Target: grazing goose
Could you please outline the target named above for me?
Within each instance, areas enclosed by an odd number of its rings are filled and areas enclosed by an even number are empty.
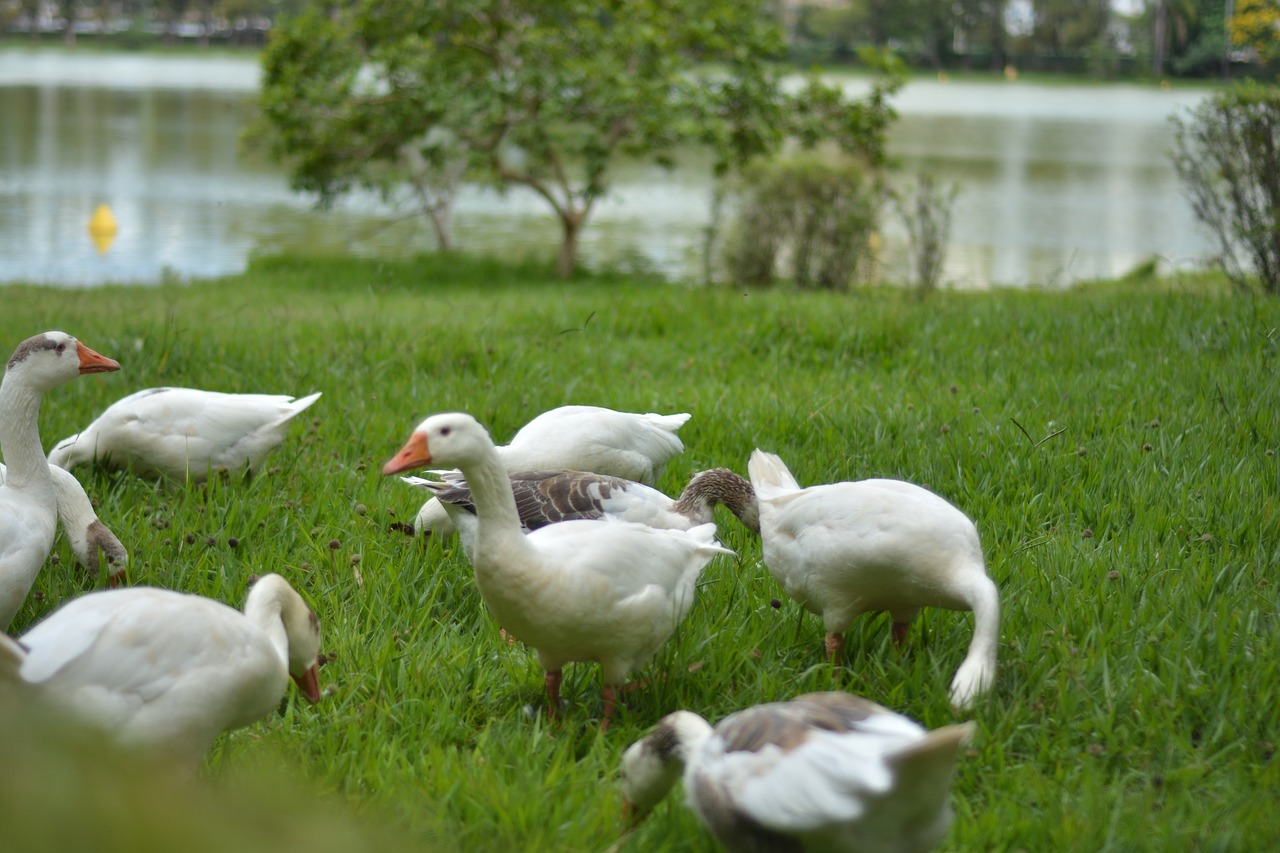
[[[758,705],[727,716],[713,728],[700,715],[680,710],[661,720],[652,733],[630,746],[621,760],[621,784],[628,811],[637,819],[644,817],[683,775],[687,801],[722,846],[731,853],[764,853],[768,851],[823,851],[827,853],[924,853],[939,844],[953,820],[950,786],[958,750],[975,729],[972,721],[928,731],[909,719],[850,693],[809,693],[788,701]]]
[[[317,661],[321,634],[314,613],[283,577],[271,573],[260,578],[248,592],[243,613],[210,598],[145,587],[101,591],[80,596],[54,612],[17,640],[0,639],[0,678],[100,729],[126,745],[142,747],[186,765],[196,765],[220,733],[247,725],[273,711],[281,701],[291,676],[309,701],[318,702]]]
[[[843,633],[861,613],[888,610],[893,618],[894,640],[900,644],[921,606],[974,611],[974,632],[967,654],[951,682],[950,699],[957,708],[965,708],[995,681],[1000,597],[987,572],[974,522],[952,504],[922,487],[898,480],[874,479],[801,488],[778,456],[756,449],[749,460],[749,476],[758,498],[763,561],[788,595],[825,621],[827,653],[834,659]]]
[[[222,470],[238,472],[245,468],[256,469],[265,455],[283,440],[288,422],[320,398],[320,392],[298,399],[283,395],[225,393],[184,388],[154,388],[138,391],[110,405],[88,428],[57,443],[48,455],[49,463],[68,470],[78,464],[95,461],[119,469],[131,468],[140,476],[161,476],[198,481],[206,479],[210,473]]]
[[[0,631],[7,627],[21,606],[53,545],[58,515],[57,488],[42,449],[38,428],[39,409],[44,393],[82,374],[119,370],[119,363],[95,352],[66,333],[51,330],[21,342],[9,360],[0,387],[0,453],[7,465],[5,478],[0,487]]]
[[[119,539],[98,517],[82,485],[71,473],[55,466],[50,466],[57,498],[57,514],[77,561],[95,577],[100,569],[99,552],[106,555],[109,568],[108,583],[116,587],[125,577],[128,561],[128,553]],[[5,466],[0,463],[0,483],[5,479]]]
[[[573,470],[603,474],[638,482],[651,487],[656,485],[668,461],[683,451],[683,445],[676,432],[692,415],[685,413],[668,415],[628,413],[601,407],[573,405],[550,410],[537,416],[519,430],[508,445],[496,447],[507,472],[543,470]],[[434,498],[423,504],[415,520],[415,533],[447,536],[453,533],[452,523],[439,501]]]
[[[715,524],[700,525],[687,530],[664,530],[632,523],[578,520],[549,525],[524,535],[507,471],[487,431],[466,413],[447,413],[426,418],[414,431],[402,450],[383,466],[387,476],[434,462],[460,468],[472,491],[476,507],[477,528],[472,563],[481,596],[497,621],[537,651],[550,697],[550,714],[558,705],[562,667],[569,661],[599,661],[602,667],[604,708],[601,729],[607,728],[616,704],[615,687],[623,684],[630,670],[646,662],[672,633],[692,605],[696,581],[703,567],[717,554],[733,553],[714,541]]]
[[[714,521],[714,506],[722,503],[751,530],[758,533],[758,514],[751,485],[746,479],[724,467],[695,473],[678,499],[673,499],[660,491],[644,484],[606,475],[575,471],[522,471],[509,475],[522,528],[533,531],[552,523],[580,519],[606,519],[628,521],[665,529],[686,529]],[[464,478],[454,472],[443,472],[444,481],[404,476],[404,481],[433,491],[458,529],[464,550],[469,556],[473,551],[475,503]]]

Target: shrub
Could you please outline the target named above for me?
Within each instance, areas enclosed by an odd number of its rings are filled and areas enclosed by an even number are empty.
[[[885,193],[880,179],[852,158],[808,154],[798,157],[759,163],[745,171],[737,189],[738,214],[727,241],[724,260],[731,276],[739,283],[763,285],[771,282],[783,265],[800,288],[838,290],[847,289],[860,264],[868,263],[871,238],[877,227]]]
[[[1266,292],[1280,294],[1280,91],[1251,81],[1217,93],[1189,111],[1187,118],[1172,117],[1175,133],[1173,164],[1184,185],[1197,218],[1209,227],[1218,243],[1220,264],[1228,277],[1241,288],[1248,287],[1247,265],[1239,255],[1243,252]]]
[[[922,174],[912,183],[894,194],[894,205],[907,232],[909,253],[917,291],[921,296],[937,288],[940,282],[950,235],[953,204],[959,189],[953,184],[943,183],[930,174]]]

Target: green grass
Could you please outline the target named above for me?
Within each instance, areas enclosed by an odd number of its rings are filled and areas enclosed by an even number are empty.
[[[715,719],[746,705],[831,686],[818,619],[800,614],[761,565],[759,544],[725,514],[721,538],[739,554],[708,566],[691,617],[639,677],[611,731],[599,735],[599,669],[580,664],[566,672],[564,714],[550,724],[532,712],[544,704],[541,670],[525,647],[508,648],[482,605],[459,548],[415,542],[387,528],[412,518],[423,496],[378,470],[429,412],[470,410],[503,442],[537,412],[572,402],[629,410],[694,413],[661,485],[674,494],[693,472],[720,464],[742,472],[754,446],[778,452],[803,484],[877,476],[905,478],[943,494],[974,518],[1003,601],[999,682],[971,714],[979,729],[954,782],[957,822],[942,850],[1265,850],[1278,840],[1280,643],[1277,621],[1280,302],[1221,293],[1196,283],[1105,285],[1062,292],[941,293],[923,302],[895,289],[835,295],[692,288],[599,276],[558,283],[539,268],[431,258],[400,262],[284,259],[260,260],[241,278],[155,288],[4,289],[0,339],[9,348],[33,332],[59,327],[122,363],[120,373],[82,378],[47,395],[40,426],[47,447],[130,391],[170,383],[221,390],[324,394],[256,478],[189,487],[97,471],[78,471],[106,521],[132,551],[131,581],[201,593],[240,605],[250,573],[278,570],[306,592],[320,616],[331,661],[320,672],[332,695],[313,708],[293,697],[278,716],[222,739],[208,760],[213,797],[248,767],[286,776],[317,796],[326,821],[363,820],[394,837],[380,848],[603,851],[619,840],[619,800],[613,781],[620,752],[665,713],[683,706]],[[969,614],[925,610],[902,654],[891,648],[886,617],[863,618],[850,632],[839,684],[934,727],[954,721],[946,689],[970,639]],[[622,850],[714,850],[712,841],[674,795],[622,846]],[[102,581],[84,576],[60,540],[13,632]],[[332,832],[328,849],[352,849]]]

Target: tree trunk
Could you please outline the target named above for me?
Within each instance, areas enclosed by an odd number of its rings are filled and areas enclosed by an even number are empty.
[[[451,231],[451,204],[443,202],[436,206],[428,206],[426,210],[436,236],[440,251],[446,253],[453,252],[456,248],[456,243]]]
[[[75,27],[77,16],[77,4],[72,0],[65,0],[61,5],[61,10],[65,20],[65,28],[63,34],[63,41],[66,47],[74,47],[76,42],[76,36]]]
[[[430,168],[421,153],[414,145],[406,144],[400,147],[400,154],[409,171],[408,181],[418,199],[419,210],[430,222],[436,237],[439,251],[448,253],[456,250],[456,243],[451,230],[453,204],[455,199],[455,189],[460,178],[464,162],[460,158],[445,166],[445,174],[439,175],[439,180],[433,184]]]
[[[1161,77],[1164,73],[1167,18],[1167,12],[1165,0],[1156,0],[1154,12],[1153,29],[1153,53],[1152,68],[1154,76]]]
[[[567,278],[573,275],[576,270],[577,260],[578,240],[583,218],[580,213],[572,211],[566,211],[561,214],[563,234],[557,262],[557,273],[560,277]]]

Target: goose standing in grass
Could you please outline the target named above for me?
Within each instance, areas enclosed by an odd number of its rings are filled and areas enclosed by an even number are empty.
[[[823,851],[827,853],[919,853],[933,849],[945,837],[953,818],[950,787],[959,747],[972,736],[973,722],[928,731],[909,719],[850,693],[809,693],[788,701],[758,705],[727,716],[713,728],[700,715],[680,710],[661,720],[651,734],[631,745],[622,758],[621,784],[627,808],[637,820],[644,817],[682,776],[688,803],[729,853],[764,853],[768,851]]]
[[[506,471],[569,470],[598,473],[638,482],[651,487],[656,485],[667,463],[684,449],[676,431],[692,416],[687,413],[665,415],[622,412],[598,406],[569,405],[550,410],[537,416],[519,430],[508,445],[496,447]],[[415,533],[447,536],[453,533],[452,521],[434,497],[423,504],[415,520]]]
[[[125,579],[128,561],[128,552],[115,534],[99,519],[82,485],[71,473],[55,466],[50,466],[57,498],[57,514],[77,561],[96,578],[100,567],[99,552],[106,556],[109,568],[108,581],[113,588]],[[5,480],[5,466],[0,463],[0,484]]]
[[[17,691],[66,711],[129,746],[137,746],[189,766],[198,763],[219,734],[260,719],[278,707],[291,677],[309,701],[318,702],[317,663],[321,633],[314,613],[283,577],[268,573],[249,589],[243,613],[210,598],[145,587],[95,592],[76,598],[44,619],[16,641],[0,636],[0,678]]]
[[[98,462],[119,469],[130,468],[140,476],[162,476],[199,481],[220,470],[237,473],[246,468],[256,469],[268,452],[284,440],[287,424],[322,395],[318,392],[299,399],[284,395],[224,393],[186,388],[154,388],[139,391],[112,404],[82,432],[59,441],[49,453],[49,463],[68,470],[80,463]]]
[[[387,475],[433,463],[460,468],[471,489],[476,507],[477,528],[472,563],[482,599],[499,624],[535,649],[544,671],[552,716],[558,704],[563,664],[573,661],[598,661],[602,666],[604,707],[601,728],[607,729],[616,704],[615,688],[623,684],[629,672],[649,659],[674,631],[692,605],[696,581],[702,569],[715,555],[733,553],[715,541],[715,524],[705,524],[686,530],[664,530],[627,522],[567,521],[523,534],[510,479],[501,457],[484,427],[466,413],[446,413],[427,418],[416,428],[400,452],[383,466]]]
[[[50,467],[44,457],[38,429],[38,415],[44,393],[80,375],[118,370],[119,363],[99,354],[62,331],[48,331],[21,342],[9,360],[0,387],[0,454],[8,465],[0,490],[0,631],[7,627],[22,605],[39,570],[52,550],[58,515],[58,493]]]
[[[714,506],[725,505],[749,530],[759,533],[758,516],[754,492],[746,479],[726,468],[715,468],[695,474],[677,500],[643,483],[595,473],[575,471],[527,471],[512,473],[509,477],[522,527],[531,531],[562,521],[607,519],[633,522],[664,529],[686,529],[714,521]],[[469,555],[473,552],[475,529],[475,502],[464,478],[455,472],[443,472],[444,481],[404,476],[404,481],[433,491],[458,530],[464,550]]]
[[[834,661],[843,633],[861,613],[888,610],[893,620],[894,641],[900,644],[921,606],[974,611],[974,634],[966,655],[951,683],[950,700],[957,708],[965,708],[995,681],[1000,597],[987,574],[976,527],[966,515],[944,499],[922,487],[898,480],[874,479],[801,488],[779,456],[756,449],[749,460],[749,474],[759,506],[763,561],[790,597],[824,619],[827,652]]]

